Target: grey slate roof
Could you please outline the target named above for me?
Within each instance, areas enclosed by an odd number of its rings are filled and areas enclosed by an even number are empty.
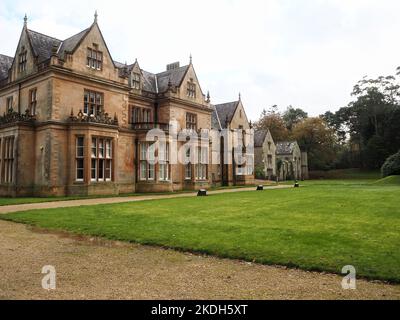
[[[279,155],[289,155],[293,154],[295,148],[297,144],[297,142],[295,141],[286,141],[284,142],[278,142],[276,145],[276,153]]]
[[[4,55],[0,54],[0,80],[6,79],[8,76],[8,72],[12,65],[14,59],[11,57]]]
[[[32,30],[26,29],[35,55],[37,54],[39,63],[50,58],[54,47],[57,47],[57,53],[61,59],[65,59],[65,54],[68,53],[73,52],[81,41],[91,29],[93,25],[92,26],[68,38],[63,41]],[[142,70],[144,81],[143,89],[153,93],[163,93],[167,91],[169,83],[170,81],[172,86],[180,86],[190,65],[181,67],[156,74],[155,74]],[[11,66],[13,58],[0,55],[0,80],[8,77],[8,70]],[[115,66],[122,72],[127,66],[128,72],[132,70],[134,64],[128,65],[115,61],[113,61]]]
[[[259,130],[261,131],[256,131],[254,135],[254,146],[257,147],[262,147],[264,144],[266,137],[268,133],[268,131],[266,130]]]
[[[53,46],[57,46],[57,50],[62,42],[62,41],[58,39],[30,30],[26,30],[28,31],[29,38],[35,55],[38,56],[38,61],[39,63],[48,59],[51,57],[52,50]]]
[[[91,27],[82,31],[63,41],[59,50],[59,57],[64,58],[66,52],[73,52],[76,47],[79,43],[86,35],[89,31],[90,31]]]
[[[232,102],[215,105],[215,109],[218,114],[219,119],[222,127],[222,129],[226,129],[231,121],[234,115],[236,110],[239,103],[239,101],[236,101]]]
[[[153,93],[165,93],[168,89],[168,84],[170,80],[172,86],[180,86],[189,67],[189,65],[174,69],[170,70],[156,74],[146,71],[142,69],[143,79],[143,90]],[[128,68],[128,73],[133,69],[134,64],[130,65],[126,65],[120,62],[114,61],[115,66],[120,69]]]
[[[156,75],[157,79],[158,92],[161,93],[166,92],[168,89],[168,84],[170,80],[173,87],[174,86],[180,86],[187,71],[189,67],[189,65],[163,72]]]
[[[158,93],[157,92],[156,75],[146,71],[142,70],[143,76],[143,89],[146,91],[154,93]]]
[[[132,66],[131,64],[130,66],[123,63],[122,63],[115,61],[114,60],[114,65],[118,68],[122,69],[126,67],[127,67],[129,71]]]
[[[212,106],[213,110],[211,121],[211,123],[212,129],[217,130],[222,130],[221,125],[217,110],[216,110],[215,106]]]

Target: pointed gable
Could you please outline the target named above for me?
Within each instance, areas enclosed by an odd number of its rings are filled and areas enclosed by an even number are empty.
[[[64,67],[68,68],[80,73],[96,77],[103,78],[127,84],[127,73],[121,64],[115,63],[113,59],[103,36],[97,22],[94,22],[89,28],[63,41],[59,51],[59,55],[64,61]],[[101,53],[101,69],[88,67],[88,48],[92,52]]]
[[[218,116],[222,129],[227,129],[232,120],[237,108],[239,104],[239,101],[236,101],[232,102],[215,105],[215,109],[218,115]]]
[[[170,82],[173,87],[179,87],[181,86],[188,71],[190,65],[186,65],[188,66],[185,66],[163,72],[156,75],[157,81],[158,91],[159,93],[163,93],[167,91],[168,89],[168,85]]]
[[[263,147],[266,137],[267,139],[268,130],[259,130],[261,131],[256,131],[254,135],[254,146],[257,147]]]
[[[296,149],[300,149],[298,145],[297,141],[285,141],[283,142],[278,142],[276,145],[277,151],[277,155],[292,155],[295,151]]]
[[[11,68],[11,81],[14,81],[18,79],[26,76],[36,71],[36,66],[35,64],[37,56],[34,50],[27,27],[24,24],[21,34],[17,47]],[[25,70],[21,72],[19,70],[19,58],[22,53],[26,53],[26,63]]]

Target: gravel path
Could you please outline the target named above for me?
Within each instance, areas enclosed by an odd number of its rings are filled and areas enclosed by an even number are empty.
[[[48,202],[28,204],[24,204],[5,206],[0,206],[0,214],[12,213],[15,212],[42,209],[60,208],[67,207],[74,207],[95,205],[104,204],[112,204],[130,202],[135,202],[160,199],[177,198],[196,197],[198,193],[176,193],[178,194],[158,195],[150,195],[126,197],[99,198],[89,199]],[[209,191],[208,194],[234,193],[248,191],[255,191],[255,186],[250,188],[244,188],[228,189],[213,191]],[[282,185],[276,186],[266,187],[267,190],[292,188],[292,186]]]
[[[199,256],[156,248],[90,238],[74,237],[64,234],[54,234],[38,231],[24,225],[0,221],[0,299],[400,299],[400,286],[396,286],[362,281],[357,282],[357,290],[346,291],[341,288],[342,277],[336,275],[313,273],[276,267],[265,266],[236,261]],[[48,292],[41,288],[42,268],[46,265],[53,265],[57,272],[57,290]]]

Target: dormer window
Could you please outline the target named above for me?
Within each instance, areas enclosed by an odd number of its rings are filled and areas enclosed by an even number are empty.
[[[27,62],[27,51],[24,46],[23,48],[22,46],[21,53],[19,55],[19,60],[18,71],[20,72],[24,72],[26,70]]]
[[[196,98],[196,85],[197,84],[193,83],[193,79],[192,78],[190,82],[188,82],[187,87],[187,96],[190,98]]]
[[[88,67],[95,70],[102,70],[103,60],[103,54],[102,52],[97,50],[97,48],[99,47],[95,46],[95,49],[89,48],[87,50],[87,67]]]
[[[132,73],[132,88],[137,89],[135,90],[140,90],[140,82],[141,78],[139,73]]]

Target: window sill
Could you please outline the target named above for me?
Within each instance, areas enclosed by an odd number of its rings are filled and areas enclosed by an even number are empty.
[[[102,184],[111,183],[114,181],[110,180],[105,180],[107,181],[91,181],[91,184]]]

